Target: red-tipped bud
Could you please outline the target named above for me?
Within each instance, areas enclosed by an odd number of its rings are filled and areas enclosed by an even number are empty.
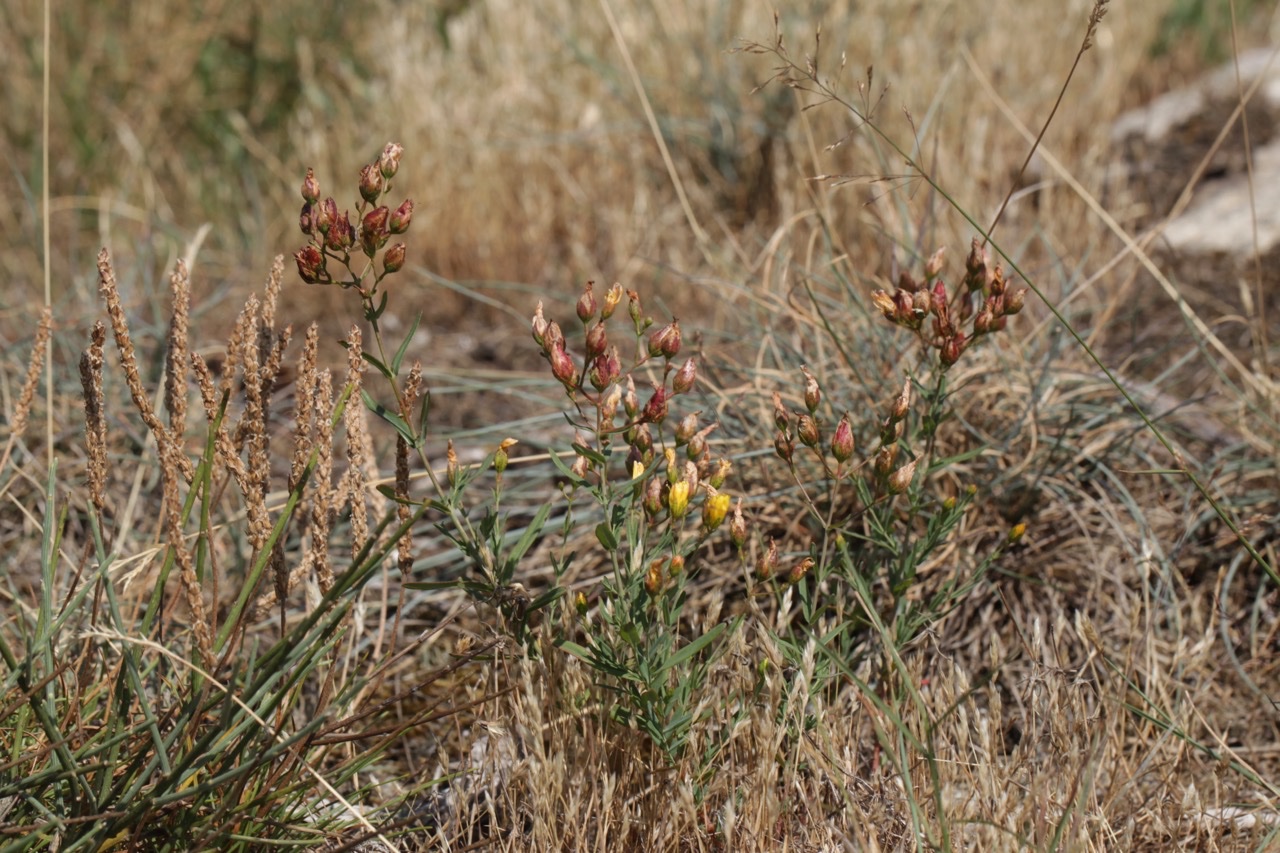
[[[1015,315],[1021,312],[1025,304],[1025,300],[1027,288],[1023,287],[1008,292],[1004,295],[1003,304],[1003,311],[1004,315]]]
[[[955,364],[959,359],[967,345],[963,332],[959,332],[948,338],[944,343],[940,352],[940,362],[945,368]]]
[[[737,549],[741,552],[746,542],[748,534],[747,524],[742,512],[742,502],[740,498],[734,508],[729,528],[730,538]]]
[[[776,541],[770,538],[765,550],[757,560],[755,568],[755,575],[758,580],[767,580],[775,574],[779,561],[778,550]]]
[[[778,431],[785,433],[789,431],[790,425],[790,414],[783,405],[779,393],[775,391],[772,394],[774,423]]]
[[[686,445],[696,434],[698,430],[698,412],[687,414],[678,424],[675,429],[674,434],[676,446],[679,447]]]
[[[692,389],[696,382],[697,374],[697,364],[695,360],[690,358],[677,370],[672,379],[672,386],[673,394],[682,394]]]
[[[533,339],[542,347],[545,342],[545,338],[549,325],[544,315],[542,302],[539,300],[531,324],[531,328]]]
[[[588,281],[585,286],[583,293],[577,302],[576,307],[576,312],[581,322],[586,323],[594,316],[597,306],[596,300],[593,294],[594,281]]]
[[[407,250],[405,244],[401,243],[397,243],[390,247],[385,253],[383,257],[384,274],[390,274],[398,271],[403,267],[406,257]]]
[[[774,444],[776,454],[784,461],[791,465],[793,460],[794,450],[794,442],[788,433],[779,431],[775,437]]]
[[[672,557],[667,566],[667,572],[669,577],[674,578],[678,577],[684,570],[686,561],[684,556],[676,554]]]
[[[620,283],[615,283],[608,291],[604,299],[601,314],[602,319],[606,320],[611,317],[624,296],[624,290]]]
[[[821,393],[818,382],[806,366],[801,366],[801,371],[805,378],[805,383],[804,400],[807,408],[810,414],[815,413],[821,401]]]
[[[566,351],[562,342],[550,350],[548,354],[554,377],[570,390],[574,390],[578,383],[578,373],[573,360]]]
[[[328,278],[325,268],[325,258],[319,249],[313,245],[309,245],[294,254],[300,276],[304,282],[311,284],[326,282]]]
[[[646,482],[642,504],[646,513],[651,518],[659,515],[665,507],[665,502],[663,494],[663,480],[658,477],[652,477]]]
[[[602,391],[610,385],[617,377],[620,371],[620,366],[614,349],[611,353],[599,355],[592,360],[589,372],[589,379],[596,391]]]
[[[939,247],[933,254],[926,263],[925,269],[926,279],[931,280],[937,277],[943,268],[945,257],[945,247]]]
[[[652,357],[662,356],[669,359],[678,354],[681,343],[681,337],[677,320],[656,330],[650,334],[647,347],[648,354]]]
[[[844,463],[852,457],[854,450],[854,438],[849,416],[846,412],[839,421],[832,439],[831,446],[832,456],[840,463]]]
[[[301,188],[301,194],[305,202],[310,204],[314,204],[319,200],[320,194],[320,189],[318,181],[315,176],[313,168],[308,167]]]
[[[383,190],[383,178],[376,164],[362,166],[359,183],[359,190],[362,197],[368,203],[375,203]]]
[[[299,229],[305,235],[311,236],[315,234],[315,220],[316,206],[310,202],[305,202],[301,209],[299,217]]]
[[[377,251],[386,243],[390,235],[387,227],[390,211],[383,205],[368,212],[363,219],[361,227],[361,246],[366,255],[372,258]]]
[[[973,328],[975,334],[985,334],[991,331],[994,318],[990,307],[984,306],[974,319]]]
[[[917,462],[914,460],[890,474],[886,482],[888,492],[895,495],[905,493],[911,485]]]
[[[660,424],[665,418],[669,410],[668,393],[663,386],[656,386],[653,394],[641,413],[641,420],[647,423]]]
[[[397,143],[388,143],[379,157],[378,167],[381,177],[389,180],[397,173],[404,146]]]
[[[814,449],[821,441],[820,430],[816,420],[809,414],[797,413],[796,435],[803,444]]]
[[[608,344],[606,329],[603,323],[597,323],[587,330],[585,342],[586,354],[588,358],[593,358],[601,355],[606,351]]]
[[[391,234],[401,234],[406,232],[410,226],[414,209],[414,203],[412,199],[407,199],[389,216],[388,227]]]
[[[936,313],[945,309],[948,300],[948,296],[945,284],[941,279],[935,281],[932,291],[932,299]]]

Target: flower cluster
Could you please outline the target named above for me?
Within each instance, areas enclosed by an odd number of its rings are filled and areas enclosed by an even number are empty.
[[[945,250],[940,249],[926,262],[924,282],[918,281],[906,270],[900,275],[897,290],[891,295],[882,289],[871,294],[874,304],[891,322],[919,333],[927,344],[938,349],[940,363],[945,368],[955,364],[976,339],[1005,328],[1008,317],[1022,311],[1027,288],[1010,289],[1000,264],[991,265],[987,252],[975,237],[965,267],[965,274],[960,288],[952,295],[941,277]],[[926,329],[925,321],[932,314],[932,327]],[[971,321],[969,331],[962,328]]]
[[[385,277],[400,270],[406,260],[406,245],[400,241],[388,246],[392,236],[406,233],[411,223],[414,207],[412,199],[405,199],[395,210],[380,202],[389,191],[404,149],[398,143],[387,143],[377,160],[362,168],[359,181],[360,202],[356,206],[354,224],[350,210],[339,213],[336,201],[331,196],[321,199],[319,183],[312,168],[308,168],[301,189],[304,202],[299,218],[299,228],[309,239],[309,243],[294,255],[300,277],[308,284],[336,284],[359,289],[362,296],[370,297]],[[328,264],[332,260],[346,271],[335,278]],[[364,268],[358,273],[355,268],[361,255],[365,260]],[[382,251],[380,268],[376,260]],[[365,284],[371,274],[373,283]]]

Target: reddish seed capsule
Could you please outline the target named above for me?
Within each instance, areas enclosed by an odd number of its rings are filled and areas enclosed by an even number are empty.
[[[688,359],[679,369],[674,376],[672,380],[673,394],[681,394],[687,392],[693,387],[696,381],[697,365],[694,359]]]
[[[584,323],[588,322],[595,314],[597,305],[593,292],[594,282],[588,281],[583,292],[576,305],[576,312],[580,320]]]
[[[319,200],[320,194],[320,188],[317,180],[315,176],[313,168],[308,166],[301,189],[301,194],[304,200],[310,204],[314,204]]]
[[[388,143],[379,158],[378,167],[381,176],[389,180],[396,174],[403,151],[403,146],[397,143]]]
[[[843,463],[847,461],[852,457],[854,450],[854,439],[849,416],[846,412],[841,418],[834,433],[831,444],[832,455],[838,462]]]
[[[397,243],[389,248],[383,256],[384,274],[390,274],[398,271],[403,267],[406,257],[406,246],[402,243]]]
[[[388,229],[393,234],[401,234],[406,232],[410,226],[414,209],[414,203],[411,199],[407,199],[389,216]]]
[[[300,277],[307,283],[319,283],[326,280],[324,256],[317,247],[310,245],[294,254]]]

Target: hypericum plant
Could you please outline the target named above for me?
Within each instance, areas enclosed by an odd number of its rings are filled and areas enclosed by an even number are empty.
[[[310,238],[308,244],[294,255],[300,277],[309,284],[334,285],[356,292],[361,302],[364,319],[369,323],[376,352],[359,353],[386,379],[395,399],[395,410],[389,410],[364,391],[364,404],[397,431],[395,488],[387,493],[398,503],[402,523],[417,509],[433,509],[445,516],[436,526],[466,556],[474,571],[459,582],[418,582],[406,584],[407,588],[424,589],[460,586],[476,600],[496,606],[511,625],[514,637],[524,641],[529,618],[563,593],[556,589],[534,601],[514,579],[516,566],[540,533],[551,508],[545,505],[513,545],[508,542],[505,517],[500,514],[502,478],[514,440],[508,438],[479,466],[460,466],[451,441],[446,444],[443,475],[430,461],[427,444],[431,397],[416,362],[402,379],[406,351],[422,317],[415,317],[399,347],[389,356],[379,322],[388,308],[387,278],[403,268],[408,250],[403,242],[387,243],[410,228],[414,209],[413,199],[404,199],[393,210],[387,202],[404,149],[400,144],[388,143],[378,158],[361,169],[354,223],[349,211],[340,212],[333,197],[323,198],[313,170],[308,169],[300,190],[304,201],[299,220],[300,230]],[[496,490],[478,522],[473,521],[462,493],[489,467],[497,471]],[[424,500],[409,497],[409,450],[414,451],[434,493]],[[408,578],[413,560],[411,531],[400,540],[399,559],[402,576]]]
[[[797,485],[806,490],[803,466],[806,451],[820,467],[829,495],[825,511],[805,492],[810,509],[825,535],[806,558],[780,568],[776,542],[768,542],[756,564],[755,579],[774,582],[782,592],[794,588],[802,624],[833,642],[843,658],[857,657],[869,627],[887,631],[895,647],[908,641],[949,610],[976,585],[1005,546],[1021,538],[1026,527],[1020,524],[967,575],[956,573],[925,597],[913,594],[919,569],[956,533],[977,490],[972,484],[948,496],[933,495],[933,476],[961,459],[934,459],[937,428],[949,418],[948,370],[980,340],[1005,328],[1008,318],[1022,310],[1026,288],[1010,289],[1000,266],[992,267],[980,243],[974,239],[960,288],[951,293],[943,279],[944,253],[941,249],[927,260],[922,281],[903,271],[895,294],[876,290],[871,299],[889,321],[918,335],[923,352],[916,376],[908,376],[876,426],[877,443],[859,458],[855,446],[855,423],[845,411],[827,439],[820,414],[824,395],[811,370],[802,366],[804,411],[787,411],[779,394],[774,394],[775,452],[787,464]]]
[[[595,534],[610,567],[596,596],[578,590],[572,601],[577,616],[576,635],[560,637],[558,644],[604,676],[603,685],[617,696],[608,706],[613,719],[640,727],[670,757],[683,747],[698,716],[697,708],[707,672],[717,653],[713,643],[736,628],[722,621],[695,638],[684,638],[686,587],[696,570],[698,549],[729,519],[731,497],[722,489],[733,465],[713,452],[707,440],[718,424],[701,425],[698,411],[676,418],[670,412],[671,401],[694,388],[698,364],[691,358],[676,366],[682,342],[678,320],[654,329],[635,291],[627,291],[629,326],[622,336],[633,353],[624,369],[618,346],[610,342],[608,323],[625,296],[622,286],[615,284],[598,304],[589,281],[575,308],[584,336],[584,354],[572,356],[559,324],[545,317],[540,302],[532,321],[533,336],[575,412],[569,419],[578,432],[572,464],[555,460],[568,482],[566,490],[571,506],[585,497],[597,522]],[[740,548],[747,536],[740,506],[729,523],[730,537]],[[571,554],[555,561],[557,576],[564,576]],[[652,388],[643,402],[637,392],[637,379]],[[565,533],[571,530],[572,516],[566,516]]]

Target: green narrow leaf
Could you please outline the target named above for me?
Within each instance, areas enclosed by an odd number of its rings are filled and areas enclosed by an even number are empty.
[[[366,407],[372,412],[390,424],[410,445],[414,445],[416,440],[411,428],[401,417],[374,400],[367,391],[362,389],[361,394]]]
[[[595,529],[596,538],[607,551],[615,551],[618,545],[618,542],[611,525],[606,522],[600,522]]]
[[[387,366],[382,363],[377,357],[368,352],[361,352],[362,358],[377,369],[381,374],[389,380],[394,381],[395,378]]]
[[[542,505],[538,512],[526,528],[524,532],[511,551],[506,561],[509,565],[513,566],[521,560],[540,534],[553,507],[549,502]]]
[[[413,338],[420,323],[422,315],[420,311],[411,324],[400,346],[392,359],[391,368],[395,375],[399,375],[400,369],[409,344]]]
[[[726,623],[720,623],[697,639],[686,646],[666,661],[658,671],[659,675],[683,663],[693,657],[722,634],[726,627]]]

